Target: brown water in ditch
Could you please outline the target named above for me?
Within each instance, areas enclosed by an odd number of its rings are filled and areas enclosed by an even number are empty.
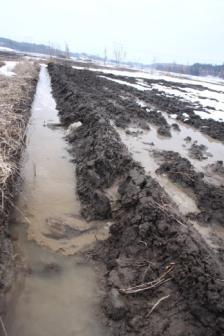
[[[80,205],[75,192],[75,178],[74,165],[68,152],[63,129],[59,128],[54,129],[47,127],[47,123],[58,123],[56,105],[51,93],[50,80],[46,67],[42,66],[35,98],[33,104],[31,121],[28,129],[27,144],[21,171],[23,182],[11,223],[11,230],[18,240],[16,244],[17,253],[23,257],[23,271],[17,275],[17,280],[10,296],[14,299],[9,304],[8,314],[5,321],[8,336],[65,336],[80,335],[84,336],[105,335],[97,310],[101,293],[97,283],[96,273],[93,267],[79,262],[73,254],[97,239],[104,239],[107,235],[106,223],[101,222],[87,223],[80,215]]]

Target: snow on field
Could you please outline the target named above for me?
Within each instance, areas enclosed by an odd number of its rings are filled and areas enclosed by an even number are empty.
[[[170,81],[178,83],[191,84],[198,85],[202,85],[210,89],[224,92],[224,80],[219,78],[211,77],[201,77],[186,75],[170,73],[166,73],[161,71],[154,70],[150,72],[134,70],[135,69],[127,70],[121,70],[117,68],[111,69],[95,68],[79,66],[73,66],[74,69],[87,69],[93,71],[102,72],[106,74],[113,74],[117,76],[124,76],[136,78],[149,79],[161,80]]]
[[[5,61],[5,66],[4,64],[1,68],[0,66],[0,75],[10,76],[14,76],[16,74],[13,71],[13,70],[18,62],[12,61]]]
[[[177,74],[169,74],[158,71],[148,72],[128,70],[119,70],[118,68],[110,69],[94,68],[88,67],[88,70],[95,71],[99,71],[105,74],[111,74],[119,76],[124,76],[136,78],[138,84],[129,83],[127,81],[109,78],[105,76],[100,76],[102,77],[115,82],[133,87],[142,91],[156,89],[168,95],[173,95],[179,98],[192,103],[195,105],[195,113],[203,119],[212,119],[216,121],[224,121],[224,80],[212,77],[200,77]],[[178,88],[178,83],[188,85],[199,85],[204,87],[204,89],[200,87],[198,88]],[[152,83],[150,86],[145,83],[144,79],[158,80],[158,84]],[[173,82],[173,86],[168,86],[163,82],[161,83],[162,80],[166,82]],[[76,69],[86,69],[86,67],[78,66],[72,66]],[[204,110],[200,111],[197,110],[201,105]]]
[[[195,89],[190,88],[186,88],[179,90],[175,87],[166,87],[165,85],[157,84],[152,84],[152,88],[156,89],[169,95],[173,95],[178,97],[186,101],[194,103],[195,107],[202,106],[204,109],[204,111],[199,111],[195,110],[194,113],[201,117],[203,119],[213,119],[216,121],[224,121],[224,96],[223,92],[214,92],[207,89],[203,90],[203,91]]]
[[[111,78],[104,76],[99,76],[115,82],[119,84],[127,85],[131,87],[135,88],[141,91],[156,89],[164,93],[169,96],[173,95],[178,97],[184,100],[194,103],[195,107],[202,106],[206,110],[202,111],[195,110],[194,113],[201,117],[203,119],[208,119],[210,118],[216,121],[224,121],[224,97],[223,93],[210,91],[206,89],[202,91],[190,88],[186,88],[179,90],[177,88],[169,87],[164,86],[160,84],[152,84],[151,86],[145,85],[140,79],[137,84],[130,83],[125,81]],[[186,119],[189,118],[189,115],[185,114]]]
[[[131,83],[121,80],[111,78],[104,76],[100,76],[98,77],[104,78],[108,80],[113,81],[119,84],[125,85],[138,89],[136,90],[144,91],[150,89],[150,87],[147,87],[140,84],[135,84]]]

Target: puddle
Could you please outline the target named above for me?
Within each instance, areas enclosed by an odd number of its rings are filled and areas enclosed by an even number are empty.
[[[190,212],[199,212],[196,204],[192,196],[187,195],[185,191],[180,188],[170,181],[166,176],[158,175],[155,172],[159,166],[156,162],[151,151],[152,149],[156,149],[158,148],[156,144],[155,139],[159,139],[158,142],[163,141],[162,139],[160,140],[158,135],[157,134],[156,129],[152,129],[148,132],[144,131],[142,135],[136,136],[129,135],[122,129],[116,128],[124,144],[125,144],[135,160],[141,163],[141,164],[145,169],[146,173],[148,173],[159,182],[160,185],[164,188],[167,193],[178,207],[181,213],[185,215]],[[149,143],[153,141],[156,146],[150,146]],[[166,147],[170,150],[175,147]]]
[[[146,151],[151,149],[162,150],[173,150],[179,153],[183,157],[187,158],[195,168],[197,171],[201,171],[205,174],[205,178],[207,182],[216,184],[220,184],[220,176],[215,174],[212,175],[207,172],[206,166],[214,163],[218,161],[223,159],[224,155],[224,144],[218,141],[213,139],[197,130],[178,121],[170,116],[164,112],[161,112],[166,119],[169,125],[171,125],[174,123],[178,124],[180,131],[177,131],[171,128],[172,137],[165,137],[158,135],[156,126],[150,124],[151,131],[141,131],[141,135],[139,133],[137,139],[129,140],[134,137],[131,135],[127,136],[122,130],[117,129],[121,136],[124,133],[124,139],[126,142],[133,141],[135,142],[135,148],[137,144],[137,151]],[[195,159],[190,156],[189,150],[191,146],[196,140],[198,145],[202,144],[206,147],[205,156],[207,157],[205,160],[199,160]],[[187,137],[191,137],[192,140],[188,143],[183,140]],[[135,127],[131,127],[130,129],[133,133],[133,131],[138,131],[139,129]],[[154,146],[150,146],[150,142],[154,142]],[[212,154],[207,156],[206,152]]]
[[[56,125],[60,124],[59,119],[57,115],[56,104],[51,94],[50,83],[50,78],[44,65],[41,70],[36,94],[32,108],[32,115],[27,136],[27,145],[24,156],[24,160],[21,173],[23,180],[23,184],[17,206],[20,211],[18,215],[21,221],[28,223],[28,239],[34,240],[39,244],[47,247],[54,251],[60,252],[66,255],[72,255],[83,247],[95,241],[96,232],[98,239],[104,239],[107,235],[106,223],[102,222],[97,222],[87,223],[80,215],[80,203],[75,192],[76,182],[75,169],[74,165],[71,161],[71,157],[67,150],[69,146],[64,139],[65,131],[59,127],[49,127],[49,125]]]
[[[107,234],[105,223],[97,222],[90,224],[84,221],[80,215],[80,205],[75,192],[75,179],[74,164],[70,162],[71,158],[67,151],[67,145],[63,137],[65,132],[60,128],[53,129],[46,127],[47,123],[59,123],[55,106],[55,102],[51,94],[50,79],[46,67],[42,66],[35,98],[33,103],[31,120],[27,136],[27,146],[25,151],[21,174],[23,179],[22,188],[17,201],[15,210],[11,220],[11,229],[13,236],[18,240],[15,244],[16,253],[22,260],[22,265],[18,272],[14,287],[9,294],[9,301],[7,314],[4,319],[8,336],[70,336],[74,335],[91,336],[102,336],[107,334],[101,324],[97,309],[101,295],[95,270],[92,265],[80,263],[80,259],[71,255],[95,240],[97,235],[97,239],[105,238]]]
[[[205,165],[213,163],[219,160],[224,157],[224,144],[217,140],[213,139],[207,135],[202,133],[199,131],[178,121],[163,113],[167,120],[169,124],[176,123],[180,126],[180,132],[172,130],[172,135],[173,139],[170,139],[170,145],[172,141],[174,143],[176,148],[177,146],[177,151],[184,143],[186,146],[186,148],[182,149],[181,154],[187,157],[197,169],[202,169]],[[188,154],[188,149],[194,141],[197,141],[199,145],[204,144],[207,148],[207,152],[212,154],[211,158],[209,155],[206,160],[200,161],[190,158]],[[192,141],[187,145],[184,140],[187,136],[191,137]]]
[[[4,320],[8,336],[62,336],[80,335],[87,336],[102,336],[106,334],[101,325],[98,310],[101,293],[97,285],[96,271],[89,265],[80,264],[73,256],[64,256],[42,247],[32,241],[27,240],[25,225],[13,227],[14,235],[18,233],[18,248],[16,252],[24,256],[23,263],[24,267],[20,275],[17,274],[17,280],[10,294],[7,315]]]
[[[219,175],[214,173],[211,175],[207,169],[207,165],[213,164],[220,160],[224,157],[224,144],[219,141],[214,139],[207,135],[183,123],[172,118],[171,116],[164,112],[161,112],[171,126],[172,123],[177,123],[180,129],[180,132],[172,130],[172,138],[167,140],[170,140],[170,145],[172,141],[174,146],[175,143],[175,150],[179,152],[182,156],[187,158],[191,162],[195,169],[204,173],[205,177],[204,178],[206,182],[211,183],[217,185],[223,184],[223,178]],[[199,160],[192,158],[189,154],[189,149],[195,140],[199,146],[202,144],[206,147],[205,155],[207,159],[199,161]],[[192,140],[189,144],[182,140],[187,137],[191,137]],[[207,156],[206,154],[207,153],[212,154]]]
[[[135,160],[141,163],[147,173],[157,180],[167,193],[183,215],[187,215],[189,213],[198,213],[200,212],[195,202],[193,193],[187,192],[179,186],[178,186],[171,181],[164,175],[158,175],[154,172],[160,167],[153,156],[152,150],[173,150],[179,152],[181,156],[185,157],[190,160],[197,170],[203,171],[206,165],[221,159],[224,155],[224,146],[220,143],[215,141],[195,130],[184,126],[178,123],[181,129],[181,132],[172,131],[172,138],[167,138],[159,136],[157,133],[156,127],[150,125],[151,129],[150,131],[142,131],[140,135],[136,132],[140,129],[131,126],[130,130],[138,135],[135,136],[128,134],[122,129],[115,127],[113,123],[112,123],[124,143]],[[193,226],[201,235],[208,244],[211,247],[215,249],[223,245],[224,237],[224,231],[222,227],[218,225],[206,226],[192,221]],[[198,140],[199,144],[203,143],[208,147],[208,151],[212,153],[214,157],[209,157],[207,160],[199,161],[189,158],[187,147],[183,147],[184,142],[183,139],[187,136],[191,136],[193,141]],[[213,174],[210,178],[206,177],[209,182],[216,183],[216,178]],[[150,144],[153,142],[154,146]]]

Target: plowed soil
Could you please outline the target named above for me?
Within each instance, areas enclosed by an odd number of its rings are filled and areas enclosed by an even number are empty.
[[[110,238],[103,242],[98,242],[92,252],[93,257],[106,265],[107,271],[99,276],[105,280],[105,297],[102,303],[102,308],[105,313],[105,323],[113,335],[157,335],[174,336],[201,335],[212,336],[224,334],[224,291],[223,284],[224,274],[222,261],[193,227],[186,217],[182,216],[159,183],[146,173],[139,163],[135,162],[122,142],[114,126],[125,128],[134,123],[141,129],[148,127],[148,122],[169,131],[169,125],[163,115],[157,110],[163,108],[168,113],[178,113],[178,110],[189,108],[166,96],[161,99],[156,92],[146,93],[124,85],[118,85],[88,70],[77,70],[51,63],[48,67],[52,82],[53,92],[62,122],[65,127],[77,121],[83,124],[71,132],[69,137],[75,162],[78,182],[78,194],[82,204],[82,215],[89,220],[97,219],[111,219]],[[208,222],[214,219],[220,223],[223,219],[223,187],[211,187],[205,183],[201,174],[197,173],[188,161],[182,159],[177,153],[160,153],[161,166],[158,172],[167,174],[175,182],[193,189],[197,196],[197,204]],[[223,140],[223,124],[191,118],[188,123],[198,128],[206,124],[206,132],[215,138]],[[149,112],[138,104],[135,99],[143,99],[154,105]],[[107,189],[116,186],[115,203],[108,197]]]

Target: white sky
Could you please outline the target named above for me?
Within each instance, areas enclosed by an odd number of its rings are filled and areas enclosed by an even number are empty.
[[[154,60],[158,62],[170,62],[174,61],[186,63],[201,62],[224,63],[224,0],[62,0],[1,0],[0,7],[0,36],[28,42],[47,43],[51,42],[63,49],[66,41],[72,51],[84,52],[102,55],[106,46],[109,56],[113,56],[113,51],[116,45],[124,45],[128,60],[150,63]]]

